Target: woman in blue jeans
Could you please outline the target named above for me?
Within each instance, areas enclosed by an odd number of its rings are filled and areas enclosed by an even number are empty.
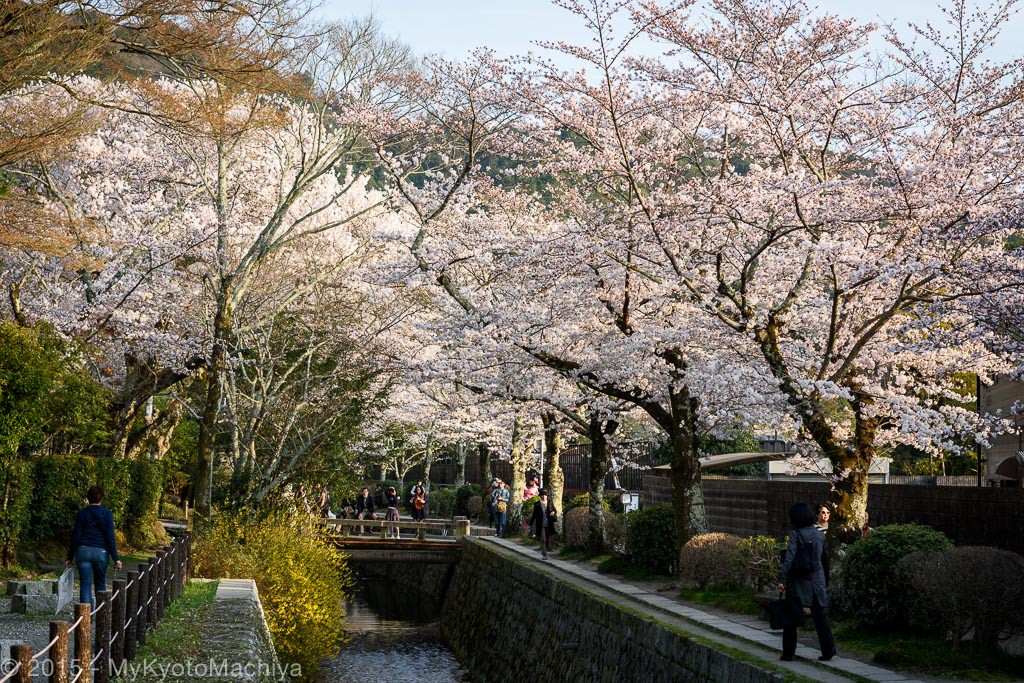
[[[117,551],[112,512],[101,504],[105,493],[100,486],[91,486],[87,493],[88,505],[77,513],[66,567],[70,567],[73,560],[77,564],[80,581],[80,603],[94,604],[92,587],[95,580],[96,591],[106,591],[105,575],[110,558],[114,558],[116,570],[123,568]]]

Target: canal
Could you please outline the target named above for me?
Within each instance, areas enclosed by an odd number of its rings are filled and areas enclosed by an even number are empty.
[[[321,683],[365,683],[369,681],[432,683],[471,683],[473,679],[447,646],[440,634],[440,606],[408,589],[396,590],[390,583],[376,579],[360,579],[346,608],[346,629],[350,637],[336,658],[323,662],[320,678]]]

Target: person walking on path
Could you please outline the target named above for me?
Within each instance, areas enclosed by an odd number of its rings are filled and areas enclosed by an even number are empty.
[[[503,536],[507,515],[507,510],[510,500],[510,491],[505,486],[504,481],[498,480],[498,487],[492,494],[492,503],[494,514],[496,532],[496,536],[500,538]]]
[[[828,661],[836,655],[836,649],[825,609],[828,605],[827,586],[829,578],[826,571],[828,564],[826,559],[829,551],[825,535],[814,527],[815,516],[811,506],[806,503],[798,503],[790,508],[789,515],[793,525],[778,577],[778,589],[785,592],[786,598],[798,600],[804,609],[808,608],[816,628],[821,652],[820,661]],[[797,645],[797,626],[794,624],[783,629],[783,648],[781,660],[792,661]]]
[[[412,516],[414,521],[424,521],[426,514],[426,495],[422,485],[418,485],[413,488],[410,500],[412,511]]]
[[[400,516],[398,507],[399,503],[399,497],[395,487],[390,487],[386,490],[385,497],[387,508],[385,516],[385,521],[396,522],[400,521]],[[400,538],[400,531],[396,525],[389,529],[389,534],[396,538]]]
[[[541,542],[542,559],[547,560],[549,551],[548,540],[555,531],[555,523],[557,519],[557,511],[552,503],[548,498],[547,490],[542,488],[539,492],[539,500],[535,503],[531,519],[531,525],[534,530],[536,538]]]
[[[106,591],[106,572],[110,559],[114,559],[116,570],[121,570],[123,566],[117,550],[112,512],[102,504],[104,492],[100,486],[91,486],[87,492],[88,505],[78,512],[75,520],[71,543],[65,566],[70,567],[73,560],[77,565],[80,582],[80,595],[79,602],[95,605],[92,588],[94,583],[97,591]]]

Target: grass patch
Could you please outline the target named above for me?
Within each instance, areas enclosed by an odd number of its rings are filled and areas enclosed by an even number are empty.
[[[633,563],[626,557],[617,557],[611,556],[597,562],[597,572],[604,574],[612,574],[619,575],[626,579],[639,581],[664,580],[666,577],[660,574],[655,573],[644,567]]]
[[[140,664],[144,661],[169,664],[186,662],[201,655],[201,631],[214,602],[218,581],[193,581],[186,586],[180,597],[169,606],[164,619],[155,630],[148,633],[145,645],[139,647],[133,664]],[[121,679],[115,679],[115,683],[127,683]]]
[[[835,629],[836,640],[840,649],[846,649],[867,656],[880,665],[909,669],[938,677],[977,681],[1017,681],[1024,675],[1024,657],[977,649],[969,644],[963,644],[956,650],[952,649],[950,643],[937,637],[912,634],[897,634],[869,631],[839,624]]]
[[[763,616],[765,612],[764,608],[757,603],[754,598],[756,593],[753,589],[745,588],[728,590],[720,589],[711,589],[703,590],[683,588],[679,592],[679,596],[683,599],[694,603],[716,607],[738,613],[759,616]]]

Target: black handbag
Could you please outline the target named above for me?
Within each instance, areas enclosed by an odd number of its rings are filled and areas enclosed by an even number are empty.
[[[802,604],[799,598],[795,597],[787,597],[783,598],[780,592],[780,599],[769,604],[767,608],[769,615],[770,627],[775,630],[793,627],[799,627],[804,623],[805,615]]]

